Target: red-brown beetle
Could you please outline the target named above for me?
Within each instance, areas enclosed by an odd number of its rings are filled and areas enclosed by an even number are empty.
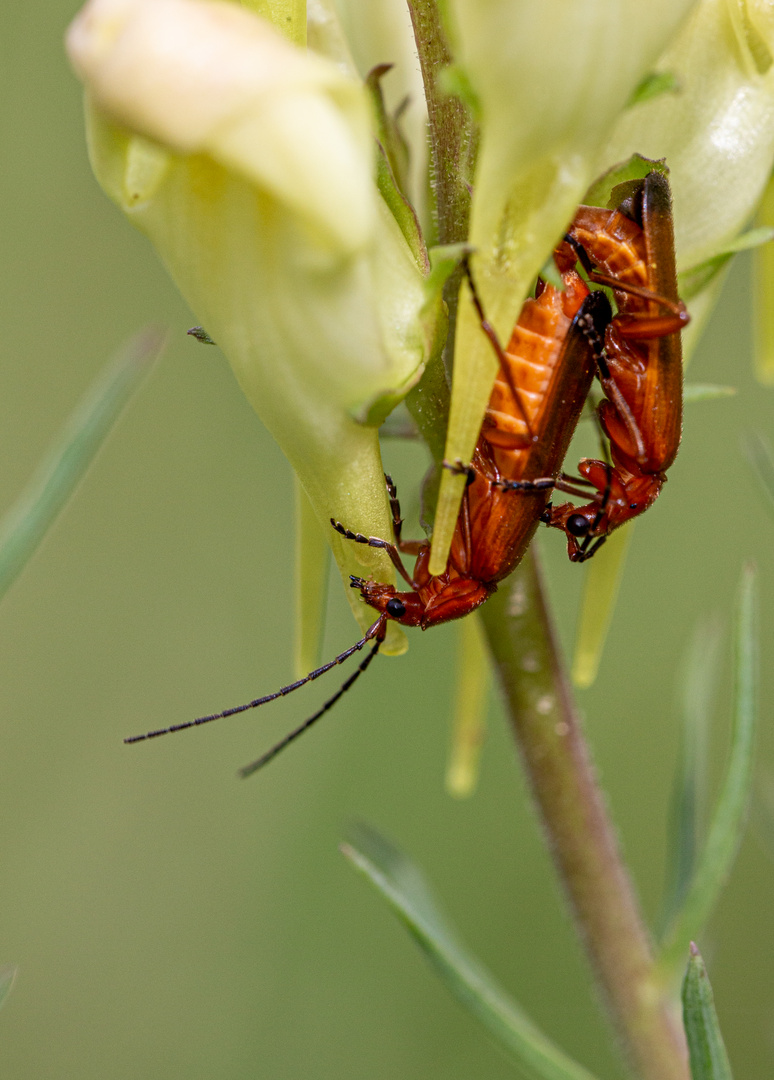
[[[597,408],[600,424],[610,443],[612,463],[584,458],[579,465],[580,478],[563,477],[556,487],[578,495],[578,484],[596,489],[590,502],[580,507],[567,503],[549,508],[543,518],[548,525],[566,531],[570,560],[583,561],[592,556],[612,530],[645,511],[658,496],[679,448],[682,422],[682,371],[680,333],[690,318],[677,293],[670,189],[664,174],[654,171],[629,189],[627,196],[615,210],[581,205],[567,235],[592,281],[611,287],[618,310],[604,332],[604,355],[599,366],[599,378],[606,397]]]

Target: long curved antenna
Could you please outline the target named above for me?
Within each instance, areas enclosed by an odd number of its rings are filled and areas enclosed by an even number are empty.
[[[131,744],[151,739],[191,728],[247,711],[284,696],[319,677],[337,665],[341,664],[375,637],[379,646],[383,642],[386,626],[386,617],[381,615],[367,631],[364,637],[331,661],[316,669],[301,679],[284,687],[273,693],[221,712],[204,716],[176,725],[125,738],[124,743]],[[353,680],[349,680],[331,702],[336,701]]]
[[[365,656],[353,674],[345,681],[337,692],[323,704],[321,708],[256,760],[239,770],[239,776],[245,778],[253,774],[267,764],[291,743],[306,731],[326,713],[366,670],[377,653],[382,643],[382,639],[378,638],[369,654]]]

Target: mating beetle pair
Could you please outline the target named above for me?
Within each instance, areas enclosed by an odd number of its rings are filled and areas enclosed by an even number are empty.
[[[388,620],[424,629],[464,616],[482,605],[521,560],[540,522],[565,532],[571,561],[583,561],[593,555],[612,530],[643,512],[656,500],[679,447],[682,417],[682,370],[679,332],[689,318],[677,294],[670,191],[665,175],[655,171],[626,186],[625,196],[613,210],[581,205],[553,256],[564,287],[539,280],[535,298],[525,301],[507,347],[503,348],[486,320],[469,271],[466,282],[500,364],[472,462],[447,466],[467,473],[468,478],[445,570],[440,576],[428,573],[430,543],[402,540],[400,510],[393,481],[386,477],[393,518],[394,541],[365,536],[334,520],[330,524],[347,539],[385,549],[410,589],[400,593],[395,587],[353,577],[351,584],[379,614],[363,638],[330,662],[280,690],[237,707],[125,740],[131,743],[196,726],[252,709],[314,680],[373,641],[371,649],[341,688],[312,716],[261,757],[240,771],[244,777],[258,770],[327,712],[368,666],[384,641]],[[562,472],[562,464],[596,374],[605,396],[597,409],[598,422],[610,446],[608,460],[582,459],[577,478]],[[555,491],[582,497],[584,505],[549,502]],[[589,289],[589,282],[611,288],[618,311],[614,314],[605,291]],[[413,576],[405,568],[401,554],[416,556]]]

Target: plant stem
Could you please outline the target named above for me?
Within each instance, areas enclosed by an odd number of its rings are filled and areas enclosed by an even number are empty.
[[[664,995],[656,977],[650,939],[601,793],[547,610],[533,547],[512,579],[482,608],[483,620],[504,692],[512,726],[555,863],[609,1012],[632,1065],[643,1080],[689,1080],[687,1049],[672,1001]]]
[[[452,63],[452,56],[444,32],[437,0],[407,0],[424,84],[428,114],[431,178],[437,219],[438,243],[444,245],[465,242],[468,237],[472,182],[478,139],[478,130],[470,112],[458,97],[445,93],[438,81],[440,73]],[[462,272],[458,269],[447,281],[443,294],[449,310],[449,330],[444,356],[446,372],[450,379],[455,336],[457,301]]]
[[[424,83],[428,114],[432,182],[438,219],[438,241],[443,245],[467,240],[471,196],[468,186],[470,179],[470,146],[474,137],[471,117],[460,99],[445,93],[439,85],[439,73],[451,64],[452,58],[443,29],[436,0],[407,0]]]

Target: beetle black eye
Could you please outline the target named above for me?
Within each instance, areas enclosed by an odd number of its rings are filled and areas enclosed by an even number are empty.
[[[386,605],[386,613],[390,616],[397,619],[403,617],[406,613],[405,605],[398,598],[391,598]]]
[[[629,505],[629,509],[633,511],[638,509],[638,504],[636,503],[632,503],[630,504]]]
[[[578,537],[585,536],[590,528],[589,523],[583,515],[579,514],[575,514],[568,517],[566,524],[567,531],[573,536]]]

